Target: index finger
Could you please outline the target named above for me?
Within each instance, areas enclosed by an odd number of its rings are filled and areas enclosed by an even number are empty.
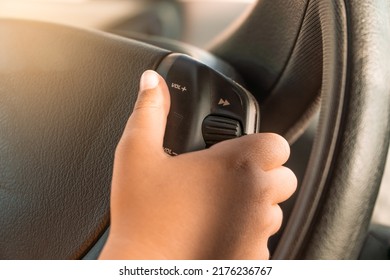
[[[259,133],[241,137],[236,139],[225,141],[210,147],[216,151],[223,148],[225,155],[232,157],[232,161],[239,162],[237,163],[244,162],[257,165],[265,171],[267,171],[278,167],[284,164],[288,160],[290,153],[290,147],[287,141],[282,137],[273,133]]]

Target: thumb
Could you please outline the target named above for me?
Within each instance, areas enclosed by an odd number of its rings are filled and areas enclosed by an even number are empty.
[[[162,150],[164,136],[167,118],[170,106],[170,95],[165,80],[157,73],[151,70],[147,70],[142,74],[140,82],[140,88],[137,100],[135,104],[134,109],[126,125],[122,138],[126,142],[126,146],[138,149],[142,146],[141,150],[148,150],[152,149],[154,151]]]

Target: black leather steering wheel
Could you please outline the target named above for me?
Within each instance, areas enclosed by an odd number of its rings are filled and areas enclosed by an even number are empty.
[[[201,59],[229,75],[229,71],[217,59],[223,59],[239,72],[248,88],[260,102],[262,119],[261,130],[281,133],[291,142],[301,133],[316,107],[320,106],[321,117],[310,161],[287,224],[273,254],[276,259],[306,258],[311,259],[352,259],[357,257],[366,232],[382,175],[390,137],[390,2],[386,0],[360,1],[333,0],[329,1],[315,0],[260,0],[234,29],[227,31],[209,52],[219,58],[183,47],[183,52],[197,53]],[[83,30],[59,25],[18,20],[0,20],[0,259],[63,259],[82,258],[99,250],[103,241],[99,241],[109,227],[109,194],[114,150],[136,99],[139,76],[144,70],[156,68],[160,61],[172,51],[181,50],[173,43],[159,43],[159,47],[103,32]]]

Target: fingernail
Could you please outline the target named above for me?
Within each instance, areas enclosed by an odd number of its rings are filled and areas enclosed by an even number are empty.
[[[159,83],[159,78],[157,73],[151,70],[147,70],[142,74],[140,84],[140,90],[147,90],[152,89],[157,87]]]

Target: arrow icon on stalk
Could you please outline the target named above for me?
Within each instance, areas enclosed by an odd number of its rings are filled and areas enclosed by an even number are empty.
[[[219,101],[218,105],[220,105],[227,106],[231,104],[227,101],[229,100],[225,100],[221,98]]]

